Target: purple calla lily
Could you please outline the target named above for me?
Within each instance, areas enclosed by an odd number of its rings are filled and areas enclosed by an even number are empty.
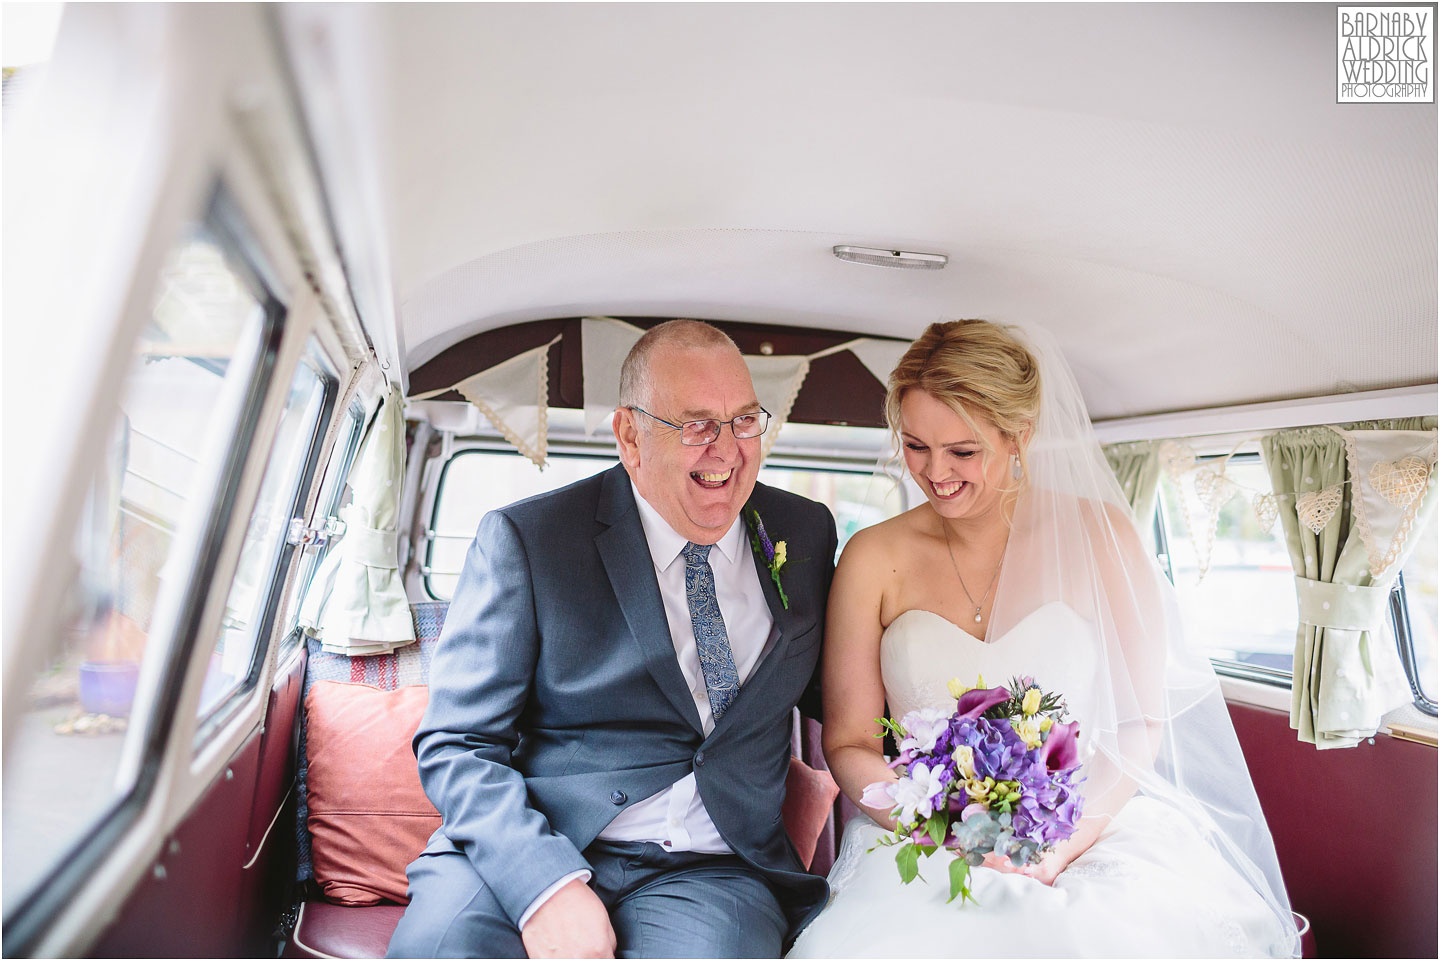
[[[955,714],[955,719],[973,719],[977,718],[992,706],[1002,703],[1009,699],[1009,693],[1003,686],[987,689],[973,689],[965,693],[958,699]]]
[[[1054,724],[1040,749],[1037,759],[1045,764],[1048,771],[1065,771],[1079,766],[1078,722]]]

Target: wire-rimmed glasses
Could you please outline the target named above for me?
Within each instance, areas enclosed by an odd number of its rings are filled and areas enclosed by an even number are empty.
[[[714,443],[719,437],[722,426],[728,424],[737,440],[758,437],[766,431],[770,417],[769,412],[762,408],[757,411],[742,413],[727,421],[712,419],[688,421],[681,424],[676,424],[655,415],[637,406],[629,406],[631,410],[641,413],[671,428],[681,431],[681,444],[688,446],[704,446]]]

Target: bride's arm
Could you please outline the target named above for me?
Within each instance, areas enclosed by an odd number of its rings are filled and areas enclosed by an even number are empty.
[[[844,794],[880,825],[895,827],[889,811],[864,806],[860,799],[866,787],[875,782],[899,779],[882,758],[881,726],[876,721],[884,712],[884,692],[880,669],[881,609],[885,563],[874,527],[858,533],[849,542],[837,566],[828,601],[822,668],[822,690],[824,713],[822,744],[829,769]]]

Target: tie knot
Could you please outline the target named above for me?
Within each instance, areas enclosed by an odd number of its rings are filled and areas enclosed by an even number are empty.
[[[702,545],[687,542],[681,553],[684,557],[688,568],[707,563],[708,555],[713,545],[708,544]]]

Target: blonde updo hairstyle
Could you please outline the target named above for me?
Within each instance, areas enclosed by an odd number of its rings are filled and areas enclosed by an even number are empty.
[[[1041,391],[1038,363],[1008,327],[978,318],[932,323],[904,354],[889,378],[885,403],[886,419],[897,442],[901,424],[901,401],[906,391],[919,389],[950,407],[970,426],[985,447],[986,463],[993,453],[972,417],[982,418],[1016,444],[1023,473],[1028,476],[1026,448],[1040,409]]]

